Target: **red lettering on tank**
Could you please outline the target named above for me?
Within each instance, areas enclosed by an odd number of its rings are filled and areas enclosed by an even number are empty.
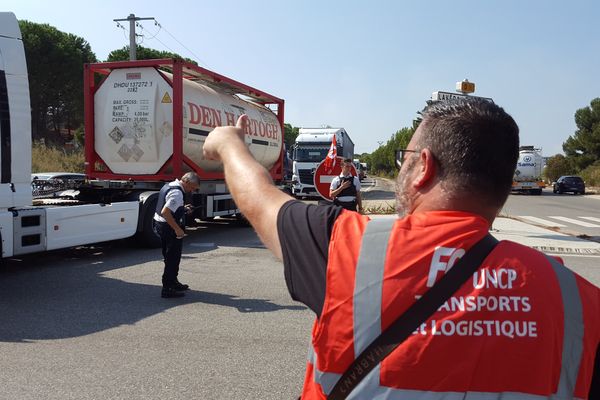
[[[189,122],[191,124],[198,124],[200,121],[200,115],[201,111],[197,105],[190,102],[187,103],[190,109],[190,113]]]
[[[272,124],[266,124],[266,134],[267,138],[272,138],[273,134],[273,128]]]
[[[255,136],[258,136],[258,121],[257,121],[253,119],[250,120],[251,130],[251,134]]]
[[[250,124],[246,124],[244,128],[244,134],[248,136],[251,136],[251,128]]]
[[[222,126],[222,117],[221,112],[220,110],[212,109],[211,107],[211,114],[214,125],[213,124],[214,127],[218,126]]]
[[[202,112],[202,124],[206,127],[214,127],[214,125],[211,119],[211,109],[207,107],[203,106],[199,106]]]
[[[226,125],[229,126],[235,126],[237,120],[234,114],[229,112],[225,111],[226,121]]]
[[[266,129],[265,125],[262,121],[258,123],[259,130],[259,134],[261,137],[265,137],[266,133]]]

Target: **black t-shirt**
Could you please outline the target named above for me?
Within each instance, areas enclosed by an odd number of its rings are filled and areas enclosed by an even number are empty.
[[[338,206],[323,206],[311,205],[298,201],[289,201],[283,205],[278,214],[277,226],[283,257],[285,279],[289,291],[293,299],[306,305],[320,317],[325,298],[326,276],[329,243],[333,225],[343,208]]]

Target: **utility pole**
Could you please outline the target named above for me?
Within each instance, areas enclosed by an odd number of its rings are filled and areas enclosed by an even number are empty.
[[[154,20],[154,17],[137,17],[133,14],[130,14],[127,18],[123,19],[114,19],[113,21],[117,22],[124,21],[129,21],[129,31],[130,43],[129,47],[130,59],[131,61],[136,60],[136,40],[135,25],[137,21],[144,20]]]

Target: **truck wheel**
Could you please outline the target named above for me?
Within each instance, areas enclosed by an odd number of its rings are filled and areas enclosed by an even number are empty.
[[[534,194],[537,195],[542,195],[542,189],[539,189],[535,190]]]
[[[238,225],[244,227],[248,227],[252,225],[250,223],[242,213],[237,213],[239,214],[235,214],[235,218]]]
[[[154,197],[147,202],[142,204],[141,207],[143,207],[141,214],[143,219],[142,224],[142,229],[136,233],[135,238],[136,240],[141,246],[151,248],[157,248],[161,247],[161,241],[159,237],[155,234],[152,227],[153,223],[154,209],[155,211],[158,198]]]

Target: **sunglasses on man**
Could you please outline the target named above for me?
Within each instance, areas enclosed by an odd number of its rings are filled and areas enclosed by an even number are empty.
[[[402,164],[404,160],[405,154],[410,152],[414,153],[418,152],[417,150],[403,149],[397,149],[395,153],[395,163],[397,168],[400,169]]]

